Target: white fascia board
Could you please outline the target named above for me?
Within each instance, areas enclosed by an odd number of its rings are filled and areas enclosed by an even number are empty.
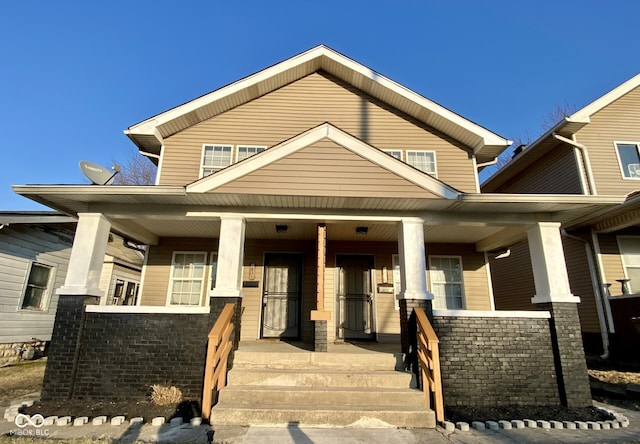
[[[361,64],[325,46],[321,45],[235,82],[210,93],[202,96],[130,127],[125,133],[130,137],[135,137],[136,134],[155,135],[161,145],[162,139],[157,131],[157,127],[181,116],[242,90],[253,86],[268,79],[315,59],[319,59],[321,67],[323,67],[323,56],[349,69],[362,75],[395,93],[444,118],[467,131],[477,135],[480,140],[479,146],[491,145],[508,147],[512,142],[501,137],[494,133],[393,81],[383,76]]]
[[[88,305],[84,308],[86,312],[96,313],[129,314],[208,314],[210,311],[209,307],[193,306],[146,306],[108,305],[103,306],[97,305]]]
[[[17,194],[24,195],[46,195],[50,194],[65,195],[129,195],[133,194],[140,195],[162,195],[175,196],[186,195],[184,186],[124,186],[102,185],[13,185],[12,188]]]
[[[551,316],[549,311],[510,311],[506,310],[494,311],[464,310],[444,309],[433,309],[433,317],[476,317],[499,318],[512,318],[516,319],[520,318],[529,319],[549,319]]]
[[[584,122],[589,122],[591,116],[602,109],[639,86],[640,86],[640,74],[638,74],[633,77],[586,106],[570,116],[568,119],[571,121]]]
[[[230,182],[287,156],[324,138],[329,139],[360,156],[402,177],[420,187],[439,196],[449,199],[457,199],[460,193],[456,190],[450,187],[427,174],[421,172],[399,160],[392,157],[328,123],[324,123],[281,144],[268,149],[241,162],[230,166],[219,172],[191,184],[186,189],[188,193],[203,193],[211,191]]]

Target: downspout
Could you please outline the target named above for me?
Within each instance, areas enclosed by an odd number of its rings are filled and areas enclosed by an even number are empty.
[[[594,254],[592,246],[590,242],[579,237],[569,234],[565,229],[560,230],[564,237],[584,243],[590,275],[592,276],[592,281],[601,333],[603,352],[601,356],[602,359],[608,359],[609,355],[609,333],[607,323],[603,307],[603,299],[607,295],[603,295],[601,290],[604,286],[600,285],[601,279],[594,263]]]
[[[591,170],[590,161],[587,150],[586,146],[580,143],[575,140],[575,133],[572,137],[572,139],[567,138],[558,134],[554,132],[553,137],[558,140],[579,149],[581,153],[585,171],[587,178],[587,184],[589,189],[587,194],[593,195],[597,195],[597,192],[595,188],[595,181]]]

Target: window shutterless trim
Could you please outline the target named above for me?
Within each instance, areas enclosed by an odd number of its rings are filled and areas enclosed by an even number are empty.
[[[234,151],[235,155],[235,162],[231,163],[236,163],[252,156],[267,149],[267,147],[266,146],[256,145],[240,144],[236,146]],[[243,148],[255,149],[257,151],[256,152],[248,156],[243,159],[240,159],[240,149]]]
[[[413,167],[425,173],[437,178],[438,177],[437,158],[436,151],[432,150],[405,150],[404,157],[404,162]],[[425,171],[413,165],[409,161],[409,153],[433,153],[433,162],[434,172],[429,172]]]
[[[57,271],[57,265],[46,261],[29,261],[28,269],[23,282],[22,292],[17,308],[18,311],[26,311],[34,313],[47,313],[49,308]],[[24,302],[28,287],[30,277],[34,265],[45,267],[49,268],[49,274],[47,282],[47,286],[43,295],[40,309],[35,308],[23,307]]]
[[[187,251],[177,250],[172,252],[172,258],[167,291],[166,306],[184,306],[182,305],[191,306],[200,306],[202,301],[203,293],[205,285],[206,270],[207,264],[207,251]],[[201,280],[200,293],[198,301],[198,304],[172,304],[171,301],[174,278],[175,262],[176,255],[180,254],[189,255],[195,255],[199,254],[204,255],[203,262],[203,274]]]
[[[203,173],[205,169],[215,169],[219,170],[224,168],[234,163],[234,156],[235,150],[233,144],[215,143],[204,143],[202,146],[201,155],[201,159],[199,173],[199,178],[207,177]],[[215,147],[230,148],[230,155],[229,164],[221,167],[211,166],[204,164],[205,158],[205,152],[207,147],[214,147],[214,153],[215,151]]]
[[[635,145],[637,153],[640,159],[640,142],[626,141],[614,141],[613,143],[616,156],[621,174],[622,180],[633,180],[635,181],[640,180],[640,176],[638,177],[629,177],[625,175],[625,167],[622,162],[618,148],[619,145]]]
[[[435,298],[435,284],[459,284],[461,289],[461,300],[462,310],[466,309],[466,298],[464,280],[464,270],[463,265],[462,256],[458,255],[428,255],[428,261],[429,273],[428,273],[430,288],[433,293]],[[432,267],[431,263],[433,258],[438,258],[457,259],[460,266],[461,280],[448,282],[449,281],[438,281],[434,282],[433,276],[431,272],[432,271]],[[445,308],[446,306],[446,295],[445,293],[444,298]]]

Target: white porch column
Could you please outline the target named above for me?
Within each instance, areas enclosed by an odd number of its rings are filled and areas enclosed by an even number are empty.
[[[533,304],[556,302],[571,302],[576,303],[580,302],[580,298],[573,295],[570,289],[560,230],[560,223],[552,222],[541,222],[531,228],[527,232],[531,261],[533,270],[536,294],[532,299]]]
[[[102,296],[99,284],[107,244],[111,226],[110,222],[100,213],[78,213],[79,218],[77,226],[65,282],[56,292],[62,295],[79,295]]]
[[[244,217],[237,215],[232,216],[222,216],[219,241],[216,285],[214,289],[209,292],[209,297],[242,297],[242,275],[244,255],[245,229],[245,221]]]
[[[402,219],[398,237],[398,245],[400,268],[401,290],[398,299],[431,300],[435,297],[427,291],[426,274],[426,258],[425,253],[424,230],[422,219]]]

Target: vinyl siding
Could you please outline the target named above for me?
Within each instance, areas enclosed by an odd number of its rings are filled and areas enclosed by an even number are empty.
[[[600,329],[592,277],[589,267],[587,256],[587,251],[584,243],[574,239],[563,238],[563,245],[565,256],[571,291],[573,295],[580,297],[580,302],[578,305],[578,311],[582,332],[600,333]]]
[[[248,103],[202,122],[164,140],[163,164],[159,180],[160,185],[184,185],[198,179],[203,143],[273,146],[322,123],[329,122],[341,129],[381,149],[436,150],[438,178],[461,191],[476,192],[475,171],[467,150],[451,139],[411,119],[385,104],[372,99],[358,90],[323,73],[315,73]]]
[[[211,191],[227,193],[249,193],[294,195],[336,195],[354,197],[367,196],[371,197],[394,198],[399,196],[420,198],[429,197],[430,193],[412,183],[340,146],[332,141],[325,139],[261,169]]]
[[[492,279],[494,286],[494,297],[496,310],[531,310],[535,308],[531,303],[531,299],[535,294],[535,287],[531,262],[528,244],[524,243],[511,247],[511,254],[507,257],[491,261],[491,267]]]
[[[57,307],[58,297],[54,290],[62,286],[67,272],[73,237],[73,232],[64,228],[36,225],[16,224],[10,226],[6,226],[0,230],[0,343],[29,341],[33,337],[43,340],[50,340]],[[50,297],[47,310],[41,312],[19,309],[31,262],[35,261],[54,266],[55,277],[50,292]]]
[[[610,294],[614,296],[622,294],[620,283],[616,282],[617,279],[622,279],[625,277],[623,264],[618,245],[617,238],[615,233],[609,234],[597,234],[598,242],[600,250],[600,259],[604,274],[602,277],[603,281],[611,284],[610,290]]]
[[[591,116],[591,122],[582,129],[577,132],[576,137],[579,142],[587,146],[593,175],[599,195],[616,195],[625,194],[640,189],[640,179],[623,179],[620,169],[615,148],[614,141],[633,142],[640,143],[640,88],[636,88],[608,106]]]
[[[535,162],[522,172],[501,186],[496,192],[507,193],[533,194],[538,193],[579,194],[583,193],[580,176],[581,166],[577,164],[574,148],[564,144],[559,144],[543,158]]]

